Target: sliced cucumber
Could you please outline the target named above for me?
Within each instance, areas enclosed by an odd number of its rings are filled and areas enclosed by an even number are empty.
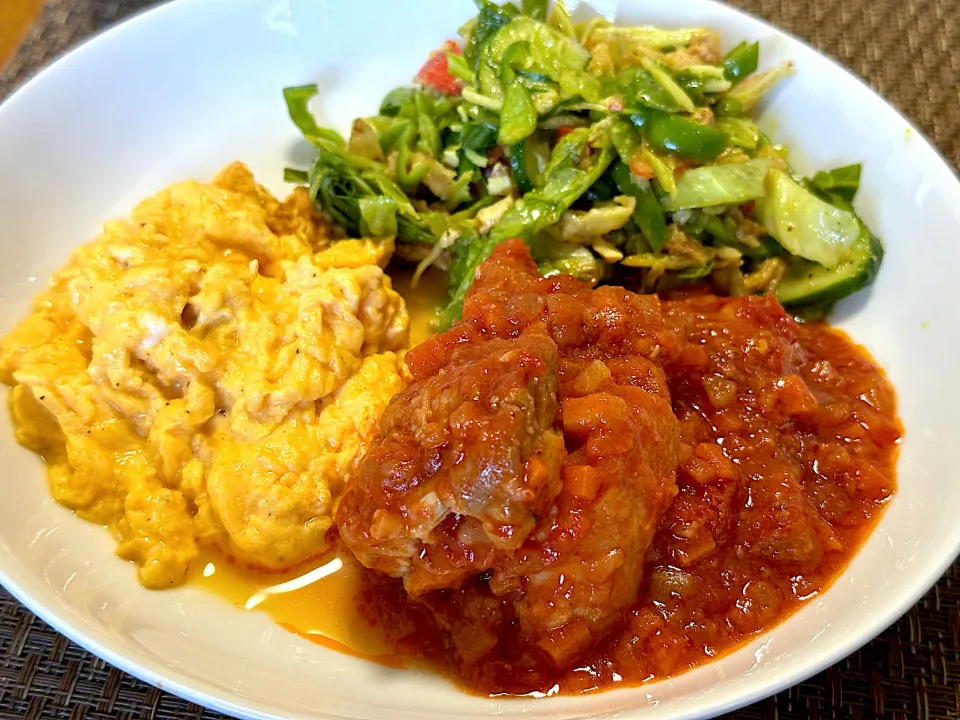
[[[768,175],[767,195],[757,203],[757,216],[770,234],[791,254],[814,262],[831,269],[837,269],[848,259],[858,239],[861,223],[853,212],[830,204],[816,196],[782,171],[774,170]]]
[[[777,299],[785,306],[804,306],[823,303],[832,303],[859,290],[872,282],[876,275],[883,257],[883,249],[881,241],[873,235],[862,221],[857,220],[859,230],[855,242],[850,246],[847,258],[837,268],[829,269],[816,263],[795,257],[786,276],[779,283],[776,290]]]

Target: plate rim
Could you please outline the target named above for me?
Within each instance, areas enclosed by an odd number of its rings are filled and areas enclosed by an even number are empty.
[[[285,717],[307,720],[340,720],[345,717],[320,710],[309,715],[280,716],[267,705],[249,697],[238,703],[227,690],[213,685],[201,677],[170,667],[160,671],[138,661],[119,641],[98,639],[96,635],[53,610],[24,587],[4,564],[0,562],[0,583],[23,606],[68,639],[122,671],[154,687],[212,710],[251,720],[281,720]],[[702,702],[706,709],[694,707],[675,716],[676,720],[689,720],[706,717],[703,713],[724,713],[738,709],[800,683],[843,659],[870,642],[898,621],[933,587],[960,556],[960,534],[959,530],[953,538],[946,538],[939,558],[909,592],[904,592],[900,602],[870,616],[858,634],[850,634],[838,640],[830,650],[795,669],[784,670],[768,682],[723,703]],[[794,34],[752,13],[718,0],[699,0],[719,11],[760,24],[765,31],[798,44],[827,62],[832,73],[841,73],[884,105],[913,136],[912,140],[935,158],[952,181],[954,193],[960,198],[960,171],[936,144],[902,111],[855,72],[834,57]],[[124,19],[91,35],[52,62],[31,75],[0,103],[0,127],[8,113],[41,85],[44,78],[135,26],[168,12],[187,12],[185,8],[219,0],[162,0],[156,5],[140,9]],[[632,717],[634,712],[643,713],[642,707],[628,710],[620,717]],[[823,592],[828,592],[845,573],[840,573]],[[631,0],[616,0],[617,6]],[[755,637],[764,637],[774,628]],[[877,531],[876,525],[867,539]],[[898,502],[895,494],[890,503]]]

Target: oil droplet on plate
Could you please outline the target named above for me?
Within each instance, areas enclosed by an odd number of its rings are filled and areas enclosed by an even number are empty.
[[[288,573],[273,574],[257,571],[212,554],[196,566],[201,569],[191,579],[192,584],[217,594],[238,607],[254,612],[263,612],[283,628],[320,645],[389,665],[399,664],[382,635],[360,615],[355,598],[362,586],[364,570],[348,552],[342,551]]]

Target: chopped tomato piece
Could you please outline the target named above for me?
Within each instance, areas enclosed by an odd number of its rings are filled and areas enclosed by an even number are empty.
[[[455,41],[447,41],[441,49],[432,52],[430,57],[418,73],[415,80],[423,86],[437,91],[447,95],[454,95],[459,94],[462,85],[461,81],[450,73],[446,53],[448,52],[461,55],[463,51]]]
[[[558,141],[568,134],[574,130],[573,126],[563,125],[558,127],[556,133],[556,140]]]

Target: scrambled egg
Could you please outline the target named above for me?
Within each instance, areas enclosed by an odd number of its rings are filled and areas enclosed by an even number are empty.
[[[333,506],[348,472],[375,431],[382,409],[403,384],[402,350],[409,344],[407,308],[382,269],[394,248],[391,241],[334,240],[303,187],[282,204],[256,183],[246,167],[236,162],[209,184],[181,182],[138,205],[130,219],[106,224],[100,237],[77,251],[22,323],[0,343],[0,379],[12,386],[10,405],[19,442],[46,458],[53,497],[85,518],[109,526],[118,540],[118,555],[137,563],[142,584],[159,589],[182,582],[200,547],[215,547],[248,564],[268,569],[285,569],[325,551]]]

